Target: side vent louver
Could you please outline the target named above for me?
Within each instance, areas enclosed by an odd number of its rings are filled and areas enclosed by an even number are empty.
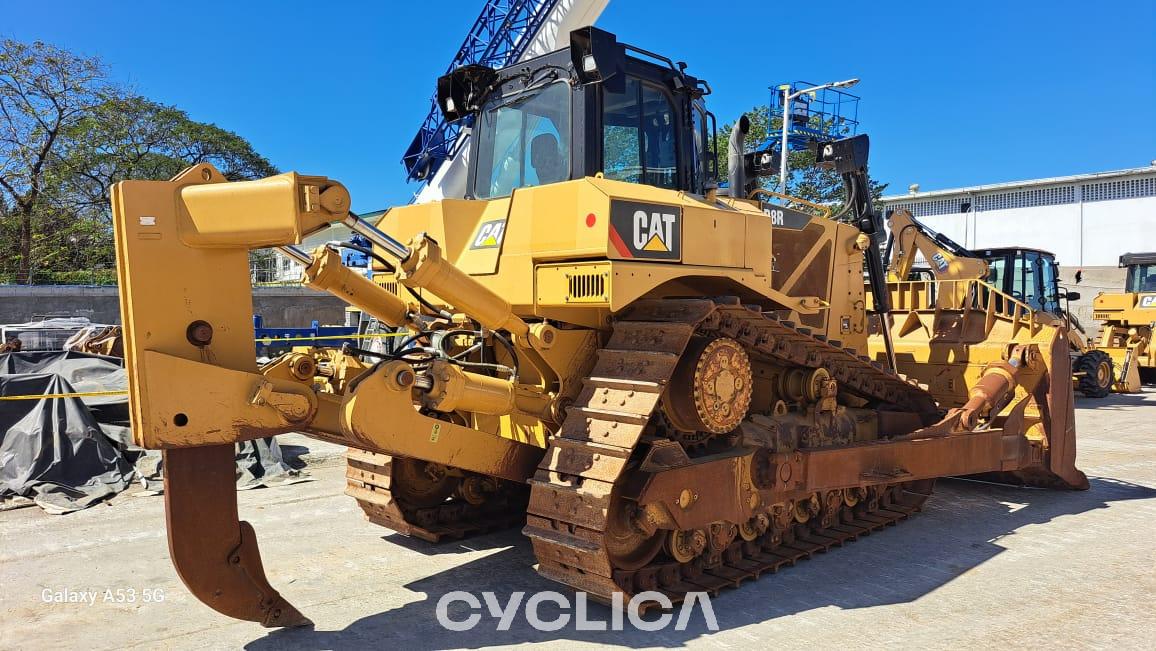
[[[379,286],[396,295],[399,289],[397,280],[394,275],[379,274],[375,274],[373,279]]]
[[[605,301],[606,287],[606,276],[601,273],[588,273],[586,274],[567,274],[568,288],[568,300],[572,301],[591,300]]]

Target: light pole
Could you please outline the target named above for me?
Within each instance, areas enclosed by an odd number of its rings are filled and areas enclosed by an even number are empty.
[[[858,83],[858,77],[842,81],[829,83],[798,90],[791,94],[791,84],[785,84],[779,88],[783,93],[782,136],[781,151],[780,184],[779,193],[787,194],[788,157],[789,149],[788,145],[790,110],[790,105],[792,100],[806,93],[811,93],[830,88],[848,88]]]

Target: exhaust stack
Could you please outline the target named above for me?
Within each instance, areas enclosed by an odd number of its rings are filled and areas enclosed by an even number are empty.
[[[731,132],[729,139],[728,164],[728,180],[730,196],[736,198],[745,198],[747,181],[745,171],[745,138],[750,128],[750,121],[744,113],[740,118]]]

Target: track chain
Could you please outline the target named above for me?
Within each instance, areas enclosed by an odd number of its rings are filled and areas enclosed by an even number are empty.
[[[906,410],[924,413],[937,412],[936,403],[925,387],[885,369],[882,365],[841,346],[841,342],[812,335],[810,329],[797,327],[793,322],[779,320],[773,312],[760,312],[757,308],[737,305],[720,305],[717,311],[720,321],[719,332],[748,346],[748,352],[753,356],[788,366],[815,368],[824,366],[839,383],[841,390],[848,390],[862,396],[898,406]]]
[[[528,496],[528,487],[506,483],[498,493],[490,495],[482,505],[474,505],[456,496],[436,506],[416,508],[398,501],[390,492],[392,458],[385,455],[349,448],[347,455],[347,495],[354,497],[369,521],[406,535],[437,543],[509,528],[523,524]]]
[[[935,402],[924,388],[890,373],[836,342],[826,341],[756,308],[701,299],[679,300],[641,301],[626,311],[616,323],[606,346],[598,351],[597,361],[533,478],[525,534],[531,538],[541,574],[607,601],[618,591],[628,596],[644,590],[660,590],[677,602],[688,591],[719,591],[828,549],[905,518],[920,508],[928,493],[908,491],[898,484],[871,487],[873,499],[822,519],[830,526],[814,521],[767,533],[752,541],[735,540],[708,569],[701,562],[680,563],[664,559],[662,554],[641,568],[617,568],[606,550],[616,542],[607,530],[616,486],[629,476],[636,447],[646,440],[644,434],[666,385],[693,334],[711,332],[731,337],[745,344],[750,355],[789,366],[826,367],[842,385],[867,398],[919,412],[935,412]]]

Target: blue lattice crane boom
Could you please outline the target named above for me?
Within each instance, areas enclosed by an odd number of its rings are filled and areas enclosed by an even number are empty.
[[[558,4],[560,0],[487,0],[480,14],[447,69],[447,73],[463,65],[478,64],[496,68],[502,68],[518,60],[530,45],[535,35]],[[463,124],[445,122],[432,96],[431,108],[402,159],[409,180],[429,181],[445,161],[452,156]]]

